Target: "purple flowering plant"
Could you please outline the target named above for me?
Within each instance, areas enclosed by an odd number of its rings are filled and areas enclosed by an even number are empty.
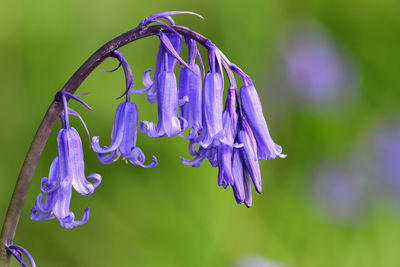
[[[91,140],[91,147],[102,164],[111,164],[122,156],[127,162],[146,168],[157,168],[157,159],[153,155],[151,162],[146,163],[145,153],[136,145],[138,128],[150,137],[164,137],[179,136],[188,143],[188,149],[191,159],[180,157],[183,164],[199,167],[206,158],[213,167],[218,167],[218,185],[224,188],[231,186],[237,204],[243,203],[249,208],[252,204],[252,183],[259,194],[262,190],[262,184],[259,160],[287,157],[282,152],[282,147],[276,144],[271,138],[256,89],[250,77],[237,66],[230,62],[217,46],[203,36],[185,27],[177,26],[171,16],[178,14],[192,14],[202,17],[194,12],[172,11],[153,15],[141,21],[138,27],[110,41],[93,54],[78,70],[58,93],[49,108],[40,126],[29,150],[14,191],[5,220],[0,238],[0,265],[9,266],[10,255],[14,255],[22,266],[28,266],[22,259],[21,252],[26,255],[32,266],[36,266],[33,259],[24,248],[14,245],[13,241],[22,206],[36,166],[40,155],[57,118],[61,119],[62,127],[57,137],[58,154],[51,164],[48,177],[42,178],[40,185],[41,191],[31,211],[31,219],[38,221],[56,218],[63,228],[72,228],[86,223],[89,218],[89,208],[86,209],[81,220],[76,220],[74,214],[70,209],[72,188],[82,195],[91,195],[100,184],[102,177],[96,173],[85,177],[83,149],[79,133],[69,124],[69,115],[79,116],[89,136],[89,132],[79,114],[67,106],[69,99],[77,101],[89,109],[91,108],[74,93],[87,76],[103,61],[109,57],[117,59],[119,64],[115,71],[121,67],[125,75],[126,87],[122,95],[124,101],[118,105],[111,133],[111,144],[107,146],[100,145],[100,136],[94,136]],[[155,34],[161,39],[152,79],[150,69],[144,72],[143,79],[144,89],[134,89],[133,75],[130,66],[118,48],[135,40]],[[135,94],[146,94],[149,103],[157,103],[158,122],[139,121],[139,112],[137,106],[131,99]],[[208,72],[204,65],[197,44],[201,44],[207,50],[208,60]],[[187,63],[180,54],[183,43],[188,46]],[[225,93],[224,71],[228,78],[229,87]],[[243,86],[238,89],[235,76],[243,80]],[[175,74],[175,67],[181,67],[178,80]]]

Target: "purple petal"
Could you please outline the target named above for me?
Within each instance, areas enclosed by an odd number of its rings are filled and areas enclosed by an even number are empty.
[[[68,175],[72,177],[72,185],[77,192],[83,195],[88,195],[92,194],[95,188],[101,181],[101,176],[97,174],[90,176],[96,180],[95,184],[90,183],[85,177],[84,166],[84,162],[82,146],[81,140],[78,133],[74,128],[70,127],[69,129],[64,130],[65,134],[62,138],[63,142],[65,142],[68,147],[68,151],[59,150],[60,162],[60,166],[65,165],[66,168],[68,168]],[[66,152],[65,159],[64,157],[65,162],[62,162],[61,159],[64,155],[60,155]]]
[[[58,195],[57,197],[57,201],[54,206],[53,211],[54,215],[58,218],[63,218],[69,215],[70,214],[70,210],[69,209],[72,191],[72,177],[70,176],[65,176],[63,175],[61,183],[59,188],[57,191]]]
[[[129,153],[136,145],[137,136],[138,116],[138,110],[136,104],[132,102],[126,102],[124,110],[120,111],[122,112],[123,128],[119,130],[122,132],[122,140],[120,144],[119,149],[122,155]]]
[[[42,177],[40,188],[44,193],[50,193],[57,189],[59,184],[59,178],[58,180],[59,170],[59,166],[58,157],[55,157],[51,164],[48,178],[44,177],[43,179]]]
[[[238,137],[239,141],[244,145],[241,149],[241,155],[248,171],[252,179],[257,192],[261,194],[261,174],[259,165],[257,157],[257,149],[256,142],[252,133],[252,132],[245,119],[242,119],[242,123],[243,129],[239,132]]]
[[[119,158],[121,153],[117,150],[112,152],[108,154],[99,153],[97,154],[99,161],[103,164],[110,164],[114,162]]]
[[[153,168],[158,166],[157,158],[154,156],[152,156],[152,162],[151,162],[147,165],[144,164],[145,158],[145,156],[141,149],[137,147],[134,147],[129,153],[124,156],[134,165],[138,165],[145,168]]]
[[[232,188],[234,193],[235,198],[238,204],[242,204],[246,197],[245,192],[244,182],[243,169],[243,165],[240,150],[238,149],[234,149],[233,152],[232,168],[233,182]]]
[[[75,219],[74,213],[70,212],[68,215],[62,218],[59,218],[60,225],[65,228],[70,229],[74,227],[79,226],[84,224],[88,221],[89,217],[90,209],[88,206],[85,210],[84,214],[81,221],[74,220],[74,217]]]
[[[189,127],[193,129],[195,127],[200,128],[202,124],[202,113],[201,109],[202,101],[202,83],[200,74],[200,70],[199,66],[195,64],[193,68],[196,74],[192,73],[188,69],[184,68],[181,69],[179,81],[179,98],[188,97],[189,101],[180,107],[181,117],[185,118],[188,122]]]
[[[188,165],[192,165],[192,166],[197,168],[200,167],[205,158],[206,158],[205,155],[199,155],[194,158],[190,160],[188,160],[182,157],[180,157],[182,164]]]
[[[144,86],[148,88],[152,86],[153,82],[151,79],[150,75],[151,69],[149,69],[145,71],[143,75],[143,84],[146,85]]]
[[[40,193],[37,198],[34,206],[31,210],[30,218],[35,221],[46,220],[50,219],[54,217],[54,215],[52,212],[57,200],[57,191],[56,191],[48,194],[47,193],[46,199],[44,204],[43,201],[43,193]]]
[[[233,185],[232,165],[233,147],[224,144],[220,144],[218,147],[218,164],[219,168],[218,179],[218,185],[220,186],[224,184],[227,185]]]
[[[165,136],[165,133],[162,128],[158,127],[157,125],[152,122],[147,121],[144,121],[140,122],[140,130],[145,134],[146,134],[151,137],[161,137]]]
[[[203,90],[203,97],[202,110],[203,120],[202,118],[203,128],[201,134],[198,141],[200,145],[204,147],[208,147],[212,142],[215,137],[223,130],[222,120],[223,104],[222,106],[223,96],[223,86],[222,81],[221,74],[216,72],[210,72],[206,74],[204,79]]]
[[[246,169],[244,169],[244,183],[245,195],[245,199],[244,201],[246,206],[249,208],[252,206],[252,200],[251,185],[251,181],[250,176]]]
[[[122,141],[123,137],[124,119],[123,121],[125,106],[127,102],[122,102],[118,107],[115,115],[114,124],[112,129],[111,138],[111,144],[109,147],[105,146],[101,147],[99,144],[99,137],[95,135],[92,139],[92,148],[95,152],[100,153],[106,153],[114,151],[119,148],[120,145]]]
[[[158,78],[159,89],[158,94],[158,126],[156,127],[153,123],[145,122],[145,121],[141,123],[141,128],[142,132],[146,133],[150,136],[155,137],[160,137],[164,136],[164,134],[170,137],[178,135],[185,130],[185,126],[183,122],[177,118],[177,112],[178,101],[177,96],[177,88],[175,74],[172,72],[161,72]]]
[[[214,147],[210,147],[206,149],[202,147],[200,147],[198,152],[195,151],[195,148],[193,143],[192,146],[189,146],[189,151],[191,155],[196,155],[196,157],[191,160],[187,160],[182,157],[181,158],[182,163],[186,165],[191,165],[194,167],[199,167],[206,158],[210,161],[210,163],[213,167],[217,167],[218,166],[217,153],[217,149]]]
[[[124,119],[123,139],[119,148],[121,154],[127,158],[131,163],[135,165],[139,165],[146,168],[157,167],[157,160],[153,155],[153,161],[148,165],[144,165],[145,157],[143,153],[136,145],[137,134],[138,118],[138,110],[136,104],[132,102],[127,102],[125,106],[124,115],[123,121]]]

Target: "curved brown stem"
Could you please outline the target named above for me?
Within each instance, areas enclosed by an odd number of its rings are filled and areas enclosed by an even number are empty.
[[[46,113],[39,127],[28,151],[17,180],[9,205],[0,236],[0,266],[3,267],[9,266],[10,254],[5,248],[6,245],[11,245],[13,242],[21,212],[35,170],[49,136],[57,120],[61,113],[63,105],[56,98],[51,104]],[[73,94],[94,69],[104,61],[109,55],[113,51],[129,43],[142,38],[158,34],[161,31],[169,32],[170,30],[163,26],[158,25],[147,27],[139,26],[115,38],[104,45],[85,61],[81,67],[77,70],[64,86],[62,90],[66,91]],[[207,46],[207,39],[199,34],[194,32],[187,28],[178,26],[169,26],[179,33],[195,40],[204,46]]]

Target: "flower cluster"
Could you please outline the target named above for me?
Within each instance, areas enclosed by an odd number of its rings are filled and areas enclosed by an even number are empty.
[[[137,93],[147,93],[147,97],[150,103],[158,102],[158,124],[146,121],[140,123],[141,131],[152,137],[181,136],[189,141],[189,152],[194,158],[189,160],[181,158],[183,164],[199,167],[204,159],[208,159],[213,167],[219,167],[218,185],[225,187],[232,186],[237,203],[244,203],[250,208],[252,202],[251,189],[251,180],[257,192],[261,193],[261,176],[258,160],[266,160],[278,157],[285,158],[281,146],[275,144],[271,137],[264,117],[260,100],[251,78],[235,65],[231,63],[219,49],[210,41],[205,44],[208,54],[208,71],[204,76],[204,65],[194,39],[184,36],[185,41],[188,47],[188,64],[180,56],[180,52],[183,38],[172,28],[174,21],[168,16],[173,13],[164,13],[153,16],[141,23],[145,26],[152,22],[160,23],[170,29],[169,33],[160,32],[159,37],[161,41],[157,57],[152,82],[149,69],[143,74],[143,82],[147,89],[132,92]],[[230,85],[227,93],[224,108],[224,86],[223,69],[229,78]],[[178,87],[174,71],[178,61],[181,68]],[[238,90],[235,79],[235,74],[243,80],[243,86]],[[166,19],[171,25],[160,22],[160,18]],[[195,63],[197,58],[203,69],[203,75],[198,64]],[[185,137],[184,132],[189,128],[189,134]]]
[[[252,203],[251,186],[251,180],[257,192],[261,193],[262,188],[260,168],[258,160],[265,160],[279,157],[283,158],[287,156],[282,153],[282,148],[273,141],[269,133],[258,95],[251,79],[239,68],[230,62],[214,44],[208,42],[209,71],[204,77],[202,89],[201,114],[202,121],[200,129],[194,127],[189,137],[189,153],[195,157],[189,160],[183,158],[181,163],[199,167],[206,157],[213,167],[219,167],[218,185],[224,187],[231,186],[236,200],[239,204],[244,202],[246,206],[250,207]],[[224,107],[223,102],[224,85],[222,67],[227,73],[230,83]],[[238,92],[234,78],[234,72],[243,79],[243,85]],[[193,108],[192,112],[201,113]],[[194,100],[189,95],[189,102]],[[195,148],[198,143],[198,149]]]
[[[256,191],[261,194],[262,186],[259,161],[278,157],[285,158],[281,147],[274,143],[269,133],[257,92],[251,79],[238,67],[230,62],[220,50],[210,41],[186,28],[191,34],[182,37],[175,29],[175,24],[170,15],[185,13],[195,14],[190,12],[166,12],[151,16],[141,22],[139,27],[146,27],[152,23],[160,23],[167,32],[159,31],[160,44],[152,80],[150,76],[151,68],[143,73],[143,81],[146,89],[135,89],[131,68],[121,52],[115,50],[108,55],[118,60],[119,64],[115,70],[122,66],[126,79],[125,99],[117,108],[111,134],[111,145],[101,147],[98,135],[92,138],[91,147],[96,152],[101,163],[106,164],[114,163],[121,155],[127,162],[146,168],[157,167],[157,159],[153,156],[150,164],[145,164],[145,156],[142,150],[136,146],[139,118],[138,109],[135,103],[131,101],[131,94],[147,94],[147,98],[150,103],[157,102],[158,114],[158,122],[140,121],[140,130],[151,137],[163,137],[180,136],[189,142],[189,154],[194,157],[190,160],[181,158],[183,164],[199,167],[206,158],[212,166],[219,168],[218,185],[225,188],[232,187],[236,201],[250,207],[252,203],[251,183],[253,183]],[[89,208],[86,209],[81,221],[74,220],[75,216],[69,209],[72,187],[81,195],[90,195],[101,182],[101,176],[94,173],[85,178],[82,145],[81,140],[76,130],[69,126],[69,114],[78,116],[86,127],[78,113],[67,107],[67,98],[73,99],[90,108],[78,97],[61,90],[57,95],[64,105],[64,110],[60,116],[63,126],[57,137],[58,155],[52,162],[48,178],[42,178],[41,190],[31,214],[32,220],[45,220],[57,217],[62,227],[71,228],[85,223],[89,216]],[[208,73],[205,69],[196,41],[206,40],[203,44],[208,51]],[[188,58],[187,63],[179,56],[184,40],[188,47]],[[224,105],[224,71],[228,75],[229,83]],[[235,75],[243,80],[243,85],[238,91]],[[178,62],[181,67],[178,84],[175,71]],[[167,19],[168,24],[159,19]],[[47,195],[43,203],[43,194]]]

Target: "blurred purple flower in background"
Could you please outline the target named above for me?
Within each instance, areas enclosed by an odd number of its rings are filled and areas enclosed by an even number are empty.
[[[362,176],[353,171],[340,166],[323,164],[316,170],[312,185],[312,195],[314,204],[324,217],[335,221],[346,222],[352,221],[359,216],[364,204],[365,182]]]
[[[276,262],[273,262],[264,258],[260,257],[246,257],[238,262],[235,266],[236,267],[284,267],[287,266]]]
[[[333,104],[351,98],[357,88],[358,80],[353,62],[349,54],[337,43],[333,39],[328,32],[323,26],[312,20],[293,23],[284,30],[278,44],[279,53],[282,59],[284,76],[278,78],[285,80],[283,88],[287,82],[284,95],[294,101],[302,100],[308,104],[322,108],[329,104]],[[275,86],[283,87],[281,82]]]
[[[368,156],[365,160],[368,165],[367,174],[371,182],[371,191],[374,195],[374,201],[385,207],[389,207],[399,214],[400,209],[398,207],[400,200],[400,127],[399,121],[387,119],[385,123],[380,124],[376,129],[371,132],[365,140],[363,140],[363,144],[366,148],[368,152]]]
[[[400,125],[391,123],[385,125],[379,129],[375,136],[373,144],[374,154],[375,159],[374,160],[377,164],[378,177],[385,185],[387,187],[400,192]]]
[[[315,172],[312,187],[313,202],[323,216],[334,221],[350,222],[360,216],[362,212],[367,212],[377,207],[384,208],[388,207],[399,213],[400,209],[398,207],[400,200],[400,122],[393,120],[387,122],[379,125],[372,130],[367,130],[356,141],[352,151],[345,161],[338,165],[321,164]]]

